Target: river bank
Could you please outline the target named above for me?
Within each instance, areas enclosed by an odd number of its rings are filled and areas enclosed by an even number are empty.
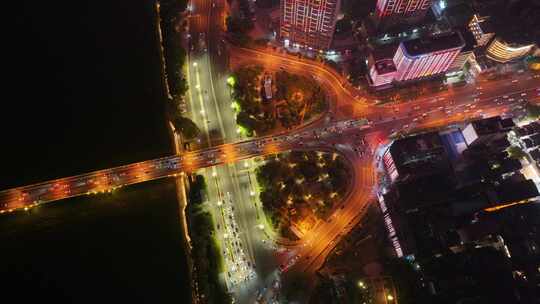
[[[172,154],[174,150],[164,113],[164,96],[154,2],[122,0],[107,4],[85,1],[67,5],[63,3],[38,3],[24,0],[15,3],[17,12],[11,22],[13,26],[9,61],[5,70],[9,75],[6,93],[17,97],[9,101],[9,119],[0,120],[0,135],[5,147],[0,164],[0,190],[16,186]],[[182,242],[183,230],[178,218],[182,212],[177,202],[175,180],[167,179],[123,188],[110,195],[84,196],[40,206],[27,213],[18,213],[0,218],[0,242],[6,245],[0,253],[4,262],[0,271],[10,283],[3,288],[21,301],[54,299],[56,303],[124,302],[147,303],[187,303],[191,301],[188,268]]]

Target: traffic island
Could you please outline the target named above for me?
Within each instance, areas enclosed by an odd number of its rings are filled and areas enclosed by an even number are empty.
[[[318,221],[326,219],[330,210],[339,202],[345,194],[351,178],[344,158],[334,153],[292,151],[292,152],[267,157],[264,164],[256,169],[257,182],[260,186],[260,199],[265,213],[276,230],[283,237],[295,240],[301,237],[315,225]]]
[[[237,123],[239,127],[238,131],[248,136],[268,134],[292,129],[305,124],[320,117],[322,113],[328,110],[328,99],[322,88],[314,79],[290,73],[283,70],[276,72],[267,71],[261,66],[244,66],[236,70],[228,80],[233,100],[231,107],[235,109]]]

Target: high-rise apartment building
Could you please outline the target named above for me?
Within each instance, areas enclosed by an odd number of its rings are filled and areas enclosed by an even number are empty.
[[[394,56],[393,61],[396,67],[395,81],[405,81],[429,77],[446,72],[449,68],[465,45],[463,38],[459,32],[453,32],[449,34],[425,38],[419,38],[401,42]]]
[[[431,0],[377,0],[376,11],[380,21],[386,24],[392,24],[401,23],[416,22],[422,19],[430,8],[431,4]]]
[[[280,36],[286,47],[290,46],[304,48],[319,50],[326,50],[330,47],[340,6],[340,0],[280,0],[280,7],[281,12],[280,19]]]

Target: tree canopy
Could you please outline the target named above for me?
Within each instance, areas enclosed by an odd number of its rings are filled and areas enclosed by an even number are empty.
[[[348,184],[349,178],[343,158],[339,156],[335,157],[331,154],[318,152],[305,152],[293,151],[268,158],[265,164],[259,167],[256,172],[257,181],[261,187],[260,199],[263,205],[264,210],[273,220],[281,231],[288,230],[289,217],[292,209],[302,210],[313,213],[315,216],[324,217],[326,213],[342,196]]]
[[[194,122],[190,119],[185,117],[179,116],[174,118],[172,122],[174,126],[176,131],[181,133],[182,137],[183,136],[187,139],[193,139],[197,137],[200,133],[200,130]]]

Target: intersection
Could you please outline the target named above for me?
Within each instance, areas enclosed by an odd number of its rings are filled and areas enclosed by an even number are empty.
[[[537,74],[525,73],[513,75],[512,82],[506,79],[478,82],[477,84],[451,88],[447,91],[431,94],[405,103],[376,105],[373,98],[348,85],[340,75],[322,64],[277,53],[269,49],[251,49],[228,46],[221,37],[221,27],[224,1],[197,0],[193,2],[193,12],[190,22],[191,41],[198,42],[201,34],[206,43],[204,51],[196,44],[188,59],[189,101],[188,107],[193,119],[200,127],[203,135],[200,143],[195,144],[192,150],[181,154],[88,173],[6,190],[0,192],[0,213],[31,208],[41,203],[81,195],[113,191],[119,187],[156,179],[181,175],[185,172],[202,172],[208,184],[208,205],[214,216],[224,255],[230,257],[227,263],[244,270],[236,276],[226,274],[225,280],[231,289],[244,278],[254,279],[238,295],[246,302],[255,300],[257,292],[269,286],[277,277],[281,266],[284,277],[294,273],[303,273],[313,277],[331,250],[361,219],[376,191],[375,150],[391,137],[462,122],[478,118],[519,113],[526,102],[539,103],[540,79]],[[349,163],[352,175],[352,185],[343,202],[338,205],[327,221],[320,222],[299,241],[279,246],[289,249],[288,254],[276,256],[272,255],[276,248],[275,240],[260,214],[263,210],[256,204],[254,178],[250,170],[256,166],[253,157],[271,155],[291,150],[315,150],[342,154]],[[226,81],[228,69],[246,64],[259,64],[269,71],[285,69],[290,72],[311,75],[326,90],[330,103],[330,111],[309,124],[290,131],[252,139],[244,139],[238,134]],[[365,138],[367,153],[361,154],[354,150],[354,138]]]

